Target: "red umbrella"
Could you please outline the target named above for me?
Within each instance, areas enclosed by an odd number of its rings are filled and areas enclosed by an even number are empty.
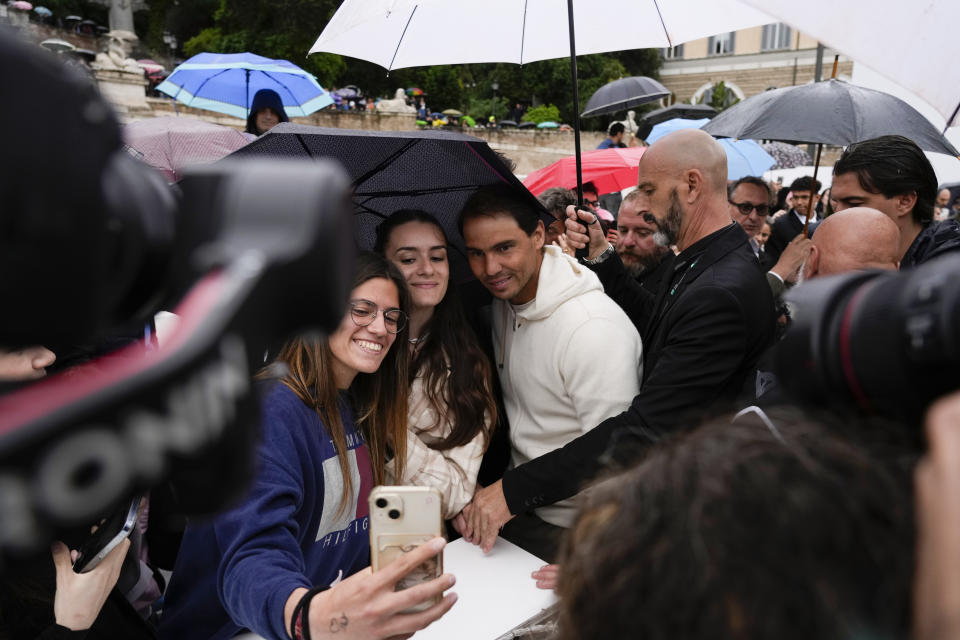
[[[125,126],[123,134],[127,146],[136,151],[136,155],[146,163],[160,170],[169,182],[179,180],[181,170],[188,165],[213,162],[246,145],[249,139],[235,129],[187,117],[167,116],[131,122]]]
[[[600,194],[609,193],[637,185],[638,177],[637,172],[639,161],[647,147],[632,147],[628,148],[613,148],[591,151],[581,154],[583,182],[592,181]],[[536,196],[549,188],[557,186],[575,190],[577,183],[575,156],[569,156],[528,175],[523,184]]]

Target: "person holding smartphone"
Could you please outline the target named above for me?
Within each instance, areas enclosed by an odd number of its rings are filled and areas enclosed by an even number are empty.
[[[360,255],[348,306],[339,327],[327,337],[295,338],[284,344],[273,367],[259,376],[264,380],[262,433],[254,482],[240,503],[211,522],[189,523],[167,593],[160,637],[182,640],[231,638],[246,629],[273,640],[305,637],[380,638],[413,633],[443,615],[457,599],[452,593],[421,613],[400,615],[402,611],[442,593],[453,584],[453,577],[445,574],[417,588],[394,593],[397,581],[442,549],[442,538],[425,544],[373,575],[367,568],[370,556],[368,495],[375,484],[384,483],[386,460],[392,447],[394,463],[401,471],[406,457],[406,413],[408,350],[393,346],[407,343],[409,295],[402,275],[383,258],[370,253]]]

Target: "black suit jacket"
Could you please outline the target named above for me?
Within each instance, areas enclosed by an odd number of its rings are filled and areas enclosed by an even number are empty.
[[[798,235],[803,231],[804,223],[799,220],[794,209],[780,216],[771,227],[771,234],[764,246],[765,261],[761,264],[768,269],[777,263],[784,248]],[[811,219],[811,226],[819,220],[814,215]]]
[[[641,330],[644,352],[644,374],[641,389],[628,410],[608,420],[559,449],[505,472],[502,487],[512,514],[568,498],[600,470],[608,449],[616,461],[627,462],[632,455],[631,448],[657,441],[663,434],[695,424],[707,413],[730,407],[753,376],[758,359],[772,342],[774,330],[774,305],[771,291],[740,226],[733,223],[696,243],[673,260],[673,272],[654,297],[629,276],[616,254],[595,269],[607,291]]]

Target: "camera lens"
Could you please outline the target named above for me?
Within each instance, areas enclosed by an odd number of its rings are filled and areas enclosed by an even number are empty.
[[[378,508],[384,508],[386,507],[388,503],[386,499],[384,498],[378,498],[375,503]]]
[[[392,509],[388,512],[388,516],[392,519],[396,520],[396,519],[400,518],[400,511],[396,509]]]

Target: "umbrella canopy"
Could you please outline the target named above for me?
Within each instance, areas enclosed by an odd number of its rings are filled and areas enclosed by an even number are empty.
[[[670,91],[656,80],[643,76],[622,78],[604,85],[593,94],[588,101],[585,109],[581,115],[583,117],[591,117],[623,111],[670,95]]]
[[[651,133],[646,138],[647,142],[651,144],[660,138],[675,131],[692,128],[701,128],[710,121],[706,118],[698,119],[673,118],[673,119],[661,122],[653,126]]]
[[[515,121],[511,120],[502,120],[499,124],[500,127],[505,128],[514,128],[518,126],[518,125]]]
[[[867,66],[924,99],[947,119],[947,125],[960,125],[960,64],[960,38],[937,36],[945,30],[960,24],[960,2],[948,0],[921,0],[917,2],[904,2],[897,0],[812,0],[800,3],[789,0],[743,0],[792,26],[807,35]],[[878,34],[897,34],[896,41],[886,44],[878,44]]]
[[[31,3],[24,0],[16,0],[9,3],[8,6],[14,9],[25,11],[30,11],[33,9],[33,5]]]
[[[361,97],[361,91],[354,85],[348,85],[333,92],[342,99],[349,100]]]
[[[56,53],[74,51],[77,47],[70,42],[57,38],[51,38],[41,42],[40,45],[47,49]]]
[[[643,115],[639,120],[639,129],[636,134],[637,138],[646,139],[655,124],[676,118],[694,119],[711,118],[718,112],[710,105],[678,103],[655,110]]]
[[[713,136],[792,141],[846,145],[884,135],[895,134],[904,136],[916,142],[922,149],[957,156],[958,152],[933,126],[929,121],[905,102],[889,94],[860,87],[836,79],[768,91],[751,97],[730,107],[702,127]]]
[[[718,140],[727,155],[727,180],[737,180],[746,176],[760,176],[775,165],[776,159],[761,147],[755,140],[736,140],[728,138]]]
[[[812,158],[805,150],[797,146],[782,142],[777,141],[761,142],[761,147],[777,160],[775,165],[770,169],[781,169],[792,168],[800,166],[808,166],[813,164]]]
[[[376,228],[384,218],[403,208],[419,208],[428,211],[439,220],[451,242],[461,253],[451,252],[451,261],[456,279],[461,281],[472,277],[463,255],[464,244],[457,228],[458,214],[466,200],[480,185],[503,183],[515,186],[539,210],[543,209],[482,139],[453,132],[428,130],[406,131],[363,131],[315,127],[282,122],[233,155],[241,157],[256,155],[279,157],[332,157],[341,163],[353,180],[354,230],[358,245],[369,250],[373,246]],[[543,220],[553,220],[546,211],[542,211]]]
[[[463,115],[461,111],[454,109],[447,109],[442,112],[443,116],[444,115],[455,117],[460,117]]]
[[[151,59],[138,59],[136,62],[148,73],[166,73],[166,69],[160,64]]]
[[[559,127],[559,124],[553,121],[545,121],[537,124],[537,129],[555,129]]]
[[[190,165],[208,163],[219,159],[245,146],[249,140],[242,134],[234,129],[187,117],[168,116],[131,122],[124,127],[123,134],[127,146],[137,152],[137,157],[161,171],[169,182],[174,182],[180,178],[182,169]]]
[[[462,6],[457,0],[344,0],[308,53],[329,52],[370,61],[390,69],[429,65],[504,62],[521,64],[553,58],[569,58],[571,70],[571,96],[576,114],[574,121],[574,147],[579,158],[580,151],[579,99],[576,60],[577,55],[653,47],[671,47],[682,42],[770,22],[769,15],[735,0],[540,0],[534,2],[511,0],[488,0],[482,10],[471,13],[469,30],[460,25]],[[610,29],[611,16],[629,16],[631,29]],[[567,40],[557,35],[567,33]],[[578,180],[578,200],[581,194]]]
[[[630,148],[613,148],[589,151],[582,154],[582,177],[584,181],[592,181],[601,194],[615,192],[638,184],[637,167],[646,147],[632,147]],[[576,188],[575,156],[568,156],[546,167],[533,172],[527,176],[523,183],[533,194],[538,195],[549,188],[558,186],[570,189]]]
[[[250,102],[259,89],[272,89],[280,96],[287,116],[306,116],[332,103],[332,98],[319,84],[314,76],[286,60],[273,60],[249,53],[227,54],[200,53],[175,68],[169,77],[156,88],[187,105],[243,118],[247,117]]]
[[[511,0],[488,0],[481,11],[471,12],[469,29],[462,28],[462,5],[456,0],[344,0],[309,52],[329,52],[370,61],[390,70],[418,66],[491,62],[525,63],[569,56],[567,0],[540,0],[536,2]],[[768,14],[734,0],[573,0],[577,55],[652,47],[670,47],[685,41],[772,22]],[[611,16],[629,16],[630,28],[611,29]]]
[[[36,13],[42,17],[49,17],[53,15],[51,10],[49,8],[42,6],[38,6],[33,9],[35,13]]]
[[[424,93],[422,89],[418,88],[407,88],[405,93],[409,96],[422,96]]]

